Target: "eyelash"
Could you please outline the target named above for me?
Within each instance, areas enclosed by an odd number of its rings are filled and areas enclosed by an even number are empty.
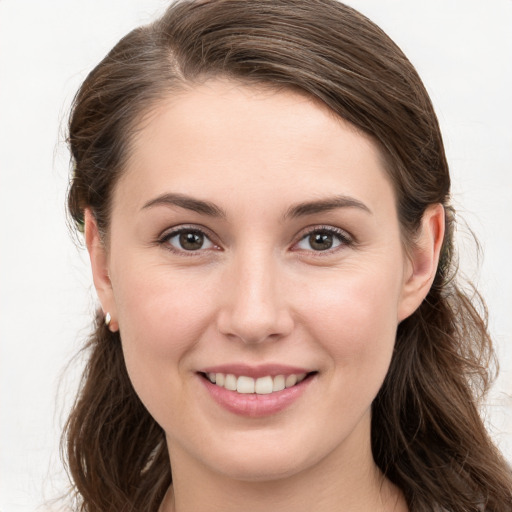
[[[210,242],[215,250],[220,250],[219,246],[212,240],[213,236],[204,228],[199,226],[180,226],[180,227],[164,233],[157,241],[158,244],[173,253],[183,256],[187,256],[196,257],[202,255],[205,249],[202,248],[197,250],[193,250],[179,249],[170,244],[170,240],[173,238],[185,233],[191,233],[200,235]]]
[[[354,245],[355,241],[347,232],[339,228],[336,228],[332,226],[324,226],[313,226],[306,229],[306,231],[301,234],[298,242],[294,242],[294,247],[311,235],[316,233],[321,234],[325,234],[333,236],[338,239],[339,243],[336,247],[317,251],[311,249],[308,251],[316,257],[322,257],[322,255],[329,255],[341,249]]]
[[[158,244],[164,247],[171,252],[183,256],[201,256],[205,250],[221,250],[219,246],[212,240],[213,236],[203,227],[190,225],[192,226],[181,226],[165,233],[157,241]],[[320,257],[326,254],[331,254],[343,248],[352,246],[355,242],[353,238],[345,231],[331,226],[313,226],[301,233],[299,240],[292,245],[292,251],[300,251],[300,249],[293,249],[300,243],[313,234],[325,234],[333,236],[338,240],[339,244],[333,248],[329,248],[325,250],[319,250],[309,249],[308,251],[316,257]],[[179,249],[170,244],[170,239],[185,233],[191,233],[201,235],[212,244],[211,248],[193,250]]]

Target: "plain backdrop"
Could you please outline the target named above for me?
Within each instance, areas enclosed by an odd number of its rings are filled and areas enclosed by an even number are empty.
[[[95,302],[85,251],[76,246],[65,225],[65,194],[68,181],[69,158],[64,140],[66,120],[73,94],[88,72],[128,30],[155,17],[168,3],[162,0],[0,0],[0,511],[5,512],[27,512],[67,489],[57,446],[65,414],[74,396],[81,365],[80,359],[65,368],[86,337]],[[463,269],[476,281],[488,302],[491,327],[501,363],[501,375],[487,401],[486,419],[495,441],[512,461],[512,34],[512,0],[428,0],[348,0],[354,6],[378,23],[402,48],[416,66],[431,95],[441,123],[453,178],[453,201],[461,217],[476,232],[482,247],[482,257],[478,266],[468,229],[462,226],[458,234]],[[57,510],[56,506],[46,504],[44,510]]]

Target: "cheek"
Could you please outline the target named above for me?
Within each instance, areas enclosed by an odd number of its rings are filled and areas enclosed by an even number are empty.
[[[352,272],[342,272],[323,287],[308,288],[309,319],[307,323],[310,330],[315,333],[314,337],[325,349],[332,359],[333,364],[336,368],[343,367],[345,376],[349,372],[356,374],[357,380],[361,377],[366,380],[368,373],[361,370],[378,372],[377,380],[384,377],[390,362],[396,335],[400,276],[399,272],[358,271],[354,268]]]
[[[166,272],[165,269],[153,269],[140,276],[127,271],[116,290],[116,303],[118,307],[120,325],[127,345],[136,345],[147,354],[152,353],[157,357],[167,354],[178,354],[188,348],[192,340],[196,339],[210,313],[207,298],[209,294],[203,289],[200,294],[195,286],[175,273]]]
[[[182,394],[182,387],[186,381],[182,376],[191,369],[187,367],[187,356],[194,348],[211,320],[210,293],[198,293],[197,289],[186,280],[161,268],[146,266],[144,273],[129,272],[128,267],[117,283],[113,281],[124,356],[129,376],[138,395],[157,420],[162,412],[161,404],[169,403],[172,398],[174,408],[178,405],[174,403]],[[172,396],[168,393],[168,389],[179,389]]]

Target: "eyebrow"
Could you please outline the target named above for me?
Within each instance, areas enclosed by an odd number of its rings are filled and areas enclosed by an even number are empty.
[[[283,218],[295,218],[329,211],[340,208],[356,208],[370,214],[373,214],[371,210],[362,202],[354,198],[343,195],[329,197],[324,199],[296,204],[290,207],[285,214]]]
[[[196,212],[207,216],[225,218],[226,216],[225,212],[215,204],[207,201],[199,200],[183,194],[173,193],[165,193],[145,203],[142,209],[151,208],[157,206],[176,206]]]
[[[354,198],[347,196],[341,195],[313,201],[299,203],[290,207],[284,214],[284,219],[301,217],[329,211],[340,208],[357,208],[370,214],[372,214],[371,210],[362,202]],[[200,200],[183,194],[175,193],[165,193],[145,203],[142,209],[146,209],[158,206],[176,206],[196,212],[208,216],[220,218],[226,218],[227,216],[223,210],[212,202]]]

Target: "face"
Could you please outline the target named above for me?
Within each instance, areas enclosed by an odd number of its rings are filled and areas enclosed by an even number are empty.
[[[104,310],[109,311],[119,328],[128,372],[138,395],[167,435],[171,461],[188,461],[208,471],[248,480],[280,477],[305,471],[326,460],[350,460],[370,451],[370,408],[386,374],[392,354],[397,324],[415,308],[421,299],[413,294],[414,267],[402,247],[394,193],[377,146],[352,126],[334,117],[327,109],[298,94],[245,86],[214,80],[160,103],[140,127],[126,171],[115,188],[108,250],[90,248],[96,284]]]

